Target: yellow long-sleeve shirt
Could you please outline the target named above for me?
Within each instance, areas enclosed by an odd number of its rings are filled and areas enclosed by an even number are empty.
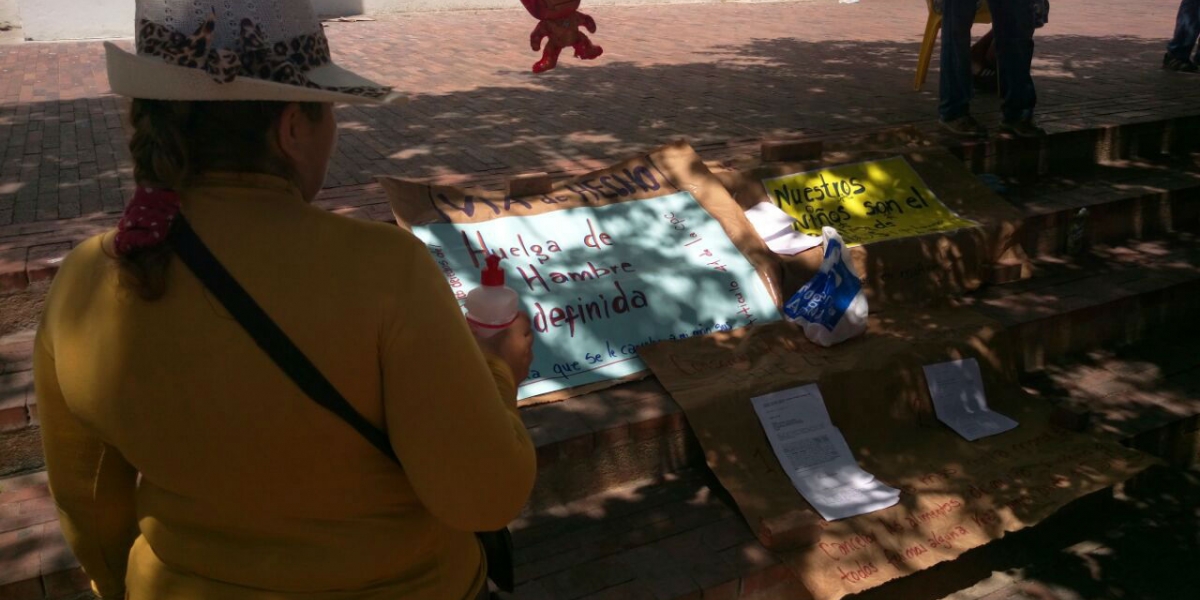
[[[302,393],[176,258],[169,267],[166,297],[147,303],[119,284],[116,262],[106,255],[102,235],[79,246],[64,262],[50,293],[35,349],[36,388],[50,482],[68,541],[104,598],[262,600],[458,599],[473,597],[484,583],[482,554],[472,532],[499,529],[518,513],[530,493],[535,475],[534,449],[516,411],[513,374],[501,360],[481,354],[439,269],[417,238],[397,228],[340,217],[309,206],[285,180],[259,175],[208,176],[182,193],[184,213],[214,254],[354,407],[388,435],[404,469],[399,468],[351,428]]]

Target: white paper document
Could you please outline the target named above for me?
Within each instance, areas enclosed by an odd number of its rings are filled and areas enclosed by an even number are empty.
[[[989,408],[985,396],[980,368],[975,358],[925,366],[924,371],[937,418],[970,442],[1017,428],[1018,422]]]
[[[830,521],[876,511],[896,504],[901,492],[884,484],[859,467],[840,430],[833,426],[817,386],[813,384],[753,398],[752,403],[776,455],[795,487],[822,517]]]
[[[822,241],[822,236],[813,236],[795,231],[792,227],[796,220],[771,202],[762,202],[744,212],[752,225],[771,251],[778,254],[793,255],[820,245]]]
[[[819,246],[822,244],[823,238],[820,236],[813,236],[799,232],[791,231],[766,241],[767,246],[772,252],[782,255],[794,255]]]
[[[791,230],[796,220],[774,204],[770,202],[761,202],[744,212],[757,232],[764,240],[772,238]]]

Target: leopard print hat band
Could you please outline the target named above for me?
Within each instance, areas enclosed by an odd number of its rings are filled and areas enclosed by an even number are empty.
[[[167,99],[245,99],[348,102],[396,100],[392,88],[378,85],[332,63],[327,40],[309,0],[137,0],[137,58],[157,61],[158,68],[142,61],[143,79],[130,72],[138,64],[122,50],[109,44],[109,72],[114,91],[128,96]],[[190,90],[153,90],[155,76],[147,71],[160,72],[157,80],[188,80]],[[177,72],[162,78],[161,66],[191,71],[192,77]],[[197,85],[201,73],[211,84]]]
[[[245,17],[239,25],[239,35],[233,50],[216,47],[212,40],[217,26],[215,11],[190,37],[158,23],[144,20],[139,23],[137,42],[138,55],[156,56],[173,65],[204,70],[218,83],[230,83],[241,77],[250,77],[273,82],[381,99],[391,93],[391,88],[351,87],[322,85],[310,80],[306,75],[309,71],[323,67],[331,63],[328,43],[323,30],[268,44],[262,26]]]

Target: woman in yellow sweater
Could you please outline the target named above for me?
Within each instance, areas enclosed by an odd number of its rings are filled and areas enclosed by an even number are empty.
[[[137,54],[108,47],[110,80],[116,92],[134,97],[132,150],[139,189],[118,230],[84,242],[65,260],[50,293],[35,349],[36,384],[50,482],[68,541],[102,598],[262,600],[470,599],[485,593],[486,563],[474,532],[500,529],[519,512],[531,490],[535,473],[534,449],[515,408],[515,385],[529,370],[531,348],[527,318],[487,342],[476,342],[436,264],[419,241],[399,228],[331,215],[308,204],[320,189],[337,135],[331,102],[388,101],[392,92],[332,65],[321,29],[307,0],[261,0],[219,13],[197,14],[191,0],[139,0]],[[366,421],[385,434],[402,467],[300,389],[174,254],[172,232],[178,232],[180,207],[188,225],[254,300]]]

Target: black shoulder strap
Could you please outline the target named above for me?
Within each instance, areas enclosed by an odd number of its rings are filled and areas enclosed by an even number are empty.
[[[399,462],[385,433],[376,428],[359,413],[354,408],[323,375],[223,266],[198,236],[181,213],[175,218],[170,235],[175,251],[182,261],[248,333],[262,350],[313,400],[342,419],[393,461]]]
[[[385,432],[377,429],[356,411],[223,266],[197,235],[181,213],[176,218],[170,234],[174,250],[183,262],[253,338],[259,347],[312,399],[347,423],[384,454],[399,464]],[[508,528],[493,532],[476,533],[486,555],[487,575],[500,589],[512,593],[515,587],[514,552],[512,536]]]

